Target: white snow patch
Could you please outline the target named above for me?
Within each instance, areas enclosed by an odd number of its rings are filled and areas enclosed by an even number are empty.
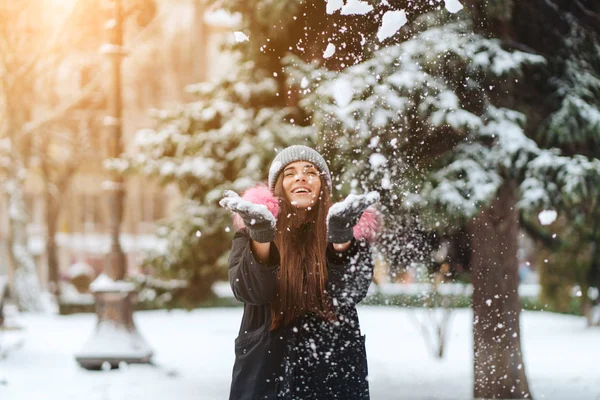
[[[304,77],[301,79],[300,86],[302,89],[306,89],[309,85],[309,80],[305,77]]]
[[[538,219],[542,225],[549,225],[553,223],[556,220],[557,216],[557,212],[554,210],[542,210],[538,215]]]
[[[369,158],[369,162],[372,168],[376,169],[386,164],[388,162],[387,161],[386,157],[379,153],[373,153]]]
[[[238,25],[241,21],[242,17],[240,13],[234,13],[232,14],[222,9],[215,9],[204,12],[204,20],[208,25],[222,27],[234,27]]]
[[[342,15],[364,15],[372,11],[373,7],[369,4],[365,2],[358,0],[348,0],[346,4],[342,7],[341,12]]]
[[[116,400],[131,399],[160,400],[174,398],[180,400],[197,400],[200,392],[202,400],[219,400],[228,398],[234,359],[233,342],[238,332],[243,311],[242,307],[232,308],[135,312],[136,327],[156,353],[156,365],[130,365],[118,370],[93,373],[79,368],[72,355],[81,348],[94,326],[97,317],[93,314],[59,315],[20,314],[17,322],[24,330],[4,331],[1,335],[3,345],[23,340],[25,345],[11,352],[0,363],[0,398],[14,400],[55,399],[107,399]],[[428,399],[461,400],[472,398],[473,374],[473,315],[470,309],[453,310],[444,359],[433,358],[424,342],[421,329],[413,323],[416,316],[427,316],[428,309],[358,306],[362,332],[365,336],[369,369],[369,384],[372,398],[384,400],[401,399],[423,400]],[[600,356],[600,329],[586,327],[585,317],[525,311],[521,315],[521,340],[529,384],[536,398],[547,400],[596,400],[600,396],[597,362]]]
[[[449,13],[456,13],[462,9],[463,5],[457,0],[444,0],[445,4],[445,7]]]
[[[386,189],[388,190],[393,188],[392,182],[388,176],[385,176],[381,181],[381,185],[382,189]]]
[[[248,41],[249,39],[249,37],[242,32],[241,31],[238,31],[234,32],[234,35],[236,42],[241,42]]]
[[[76,262],[69,267],[67,271],[68,276],[72,279],[78,276],[88,276],[93,278],[95,274],[94,268],[88,264],[84,262]]]
[[[334,44],[330,43],[327,46],[326,50],[324,51],[323,56],[325,58],[329,58],[334,54],[336,50],[336,46]]]
[[[399,29],[406,24],[407,20],[406,14],[404,10],[398,11],[389,11],[385,13],[382,19],[382,23],[377,33],[377,37],[380,42],[396,34]]]
[[[134,331],[130,331],[123,326],[119,326],[112,321],[101,321],[98,325],[92,336],[84,345],[82,350],[76,354],[77,357],[96,358],[108,358],[112,357],[121,358],[143,358],[152,356],[152,351],[139,334]]]
[[[265,205],[261,204],[255,204],[240,197],[235,192],[231,192],[227,197],[222,199],[219,203],[220,205],[229,209],[234,212],[241,212],[251,214],[254,216],[270,221],[271,226],[275,226],[276,221],[271,213]],[[252,219],[251,223],[253,226],[256,222],[256,219]]]
[[[343,0],[326,0],[327,4],[326,9],[326,13],[328,14],[332,14],[336,11],[341,9],[343,6]]]
[[[122,281],[115,281],[111,279],[107,274],[101,273],[90,285],[90,290],[93,292],[130,292],[135,290],[135,286],[133,283]]]
[[[89,293],[80,293],[75,286],[68,282],[60,282],[60,301],[65,304],[91,305],[95,305],[95,299],[93,294]]]
[[[335,102],[339,107],[343,108],[349,105],[353,98],[353,90],[351,82],[344,78],[340,78],[335,80],[332,86],[333,92],[333,97]]]

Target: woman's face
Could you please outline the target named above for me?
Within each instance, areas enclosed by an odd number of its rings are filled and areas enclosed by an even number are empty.
[[[319,198],[321,189],[321,180],[319,176],[319,172],[312,163],[304,161],[297,161],[287,165],[282,172],[283,176],[283,189],[287,200],[293,205],[299,208],[305,208],[313,207],[317,202]]]

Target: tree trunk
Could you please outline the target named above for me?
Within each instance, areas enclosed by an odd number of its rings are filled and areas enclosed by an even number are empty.
[[[42,290],[36,268],[34,259],[28,248],[27,221],[27,216],[23,196],[22,178],[24,173],[18,165],[15,165],[9,179],[5,182],[5,186],[8,192],[8,209],[10,231],[9,238],[9,254],[14,270],[14,282],[13,287],[18,306],[21,310],[30,311],[42,311],[46,310],[42,297]],[[13,161],[17,164],[17,159]]]
[[[518,267],[517,258],[518,242],[517,183],[508,179],[500,188],[496,199],[473,220],[469,227],[472,242],[473,302],[474,378],[474,397],[489,399],[522,399],[531,397],[522,356],[520,327],[519,320],[521,308],[518,292]]]
[[[600,289],[600,245],[597,244],[600,239],[598,235],[599,224],[597,219],[593,231],[592,237],[594,240],[591,246],[591,261],[589,270],[587,276],[587,284],[585,288],[582,288],[583,294],[582,292],[583,303],[582,308],[587,322],[587,326],[591,327],[595,325],[600,325],[600,319],[595,316],[597,308],[600,304],[600,298],[591,299],[589,292],[591,288]]]
[[[47,235],[46,236],[46,248],[48,272],[48,285],[50,293],[55,296],[59,296],[60,292],[60,287],[59,283],[60,279],[59,274],[59,267],[56,242],[55,238],[57,230],[58,216],[58,201],[53,198],[51,194],[47,191],[45,195],[46,199],[46,207],[45,214]]]

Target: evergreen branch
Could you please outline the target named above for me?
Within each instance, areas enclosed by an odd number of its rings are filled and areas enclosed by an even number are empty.
[[[587,16],[597,20],[599,24],[600,22],[600,14],[587,8],[582,4],[580,0],[575,0],[575,3],[580,10]],[[597,24],[596,27],[598,26]]]
[[[538,53],[536,50],[525,44],[511,39],[503,39],[501,44],[505,45],[501,47],[506,47],[506,48],[518,50],[526,53],[533,54],[537,55]]]
[[[550,0],[544,0],[547,5],[557,13],[560,13],[560,10],[558,6]]]

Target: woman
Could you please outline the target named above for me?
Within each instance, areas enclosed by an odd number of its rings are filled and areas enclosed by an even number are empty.
[[[269,188],[261,187],[250,189],[242,198],[228,190],[220,204],[237,214],[235,218],[242,227],[235,235],[229,260],[229,279],[235,297],[244,303],[244,312],[238,337],[235,341],[235,360],[230,400],[261,399],[368,399],[367,366],[364,337],[361,333],[355,305],[365,297],[372,278],[373,264],[369,246],[365,238],[373,235],[376,224],[374,213],[366,208],[378,201],[379,195],[375,192],[364,195],[351,195],[341,203],[330,206],[332,181],[326,162],[318,152],[306,146],[291,146],[281,151],[273,160],[268,177]]]

